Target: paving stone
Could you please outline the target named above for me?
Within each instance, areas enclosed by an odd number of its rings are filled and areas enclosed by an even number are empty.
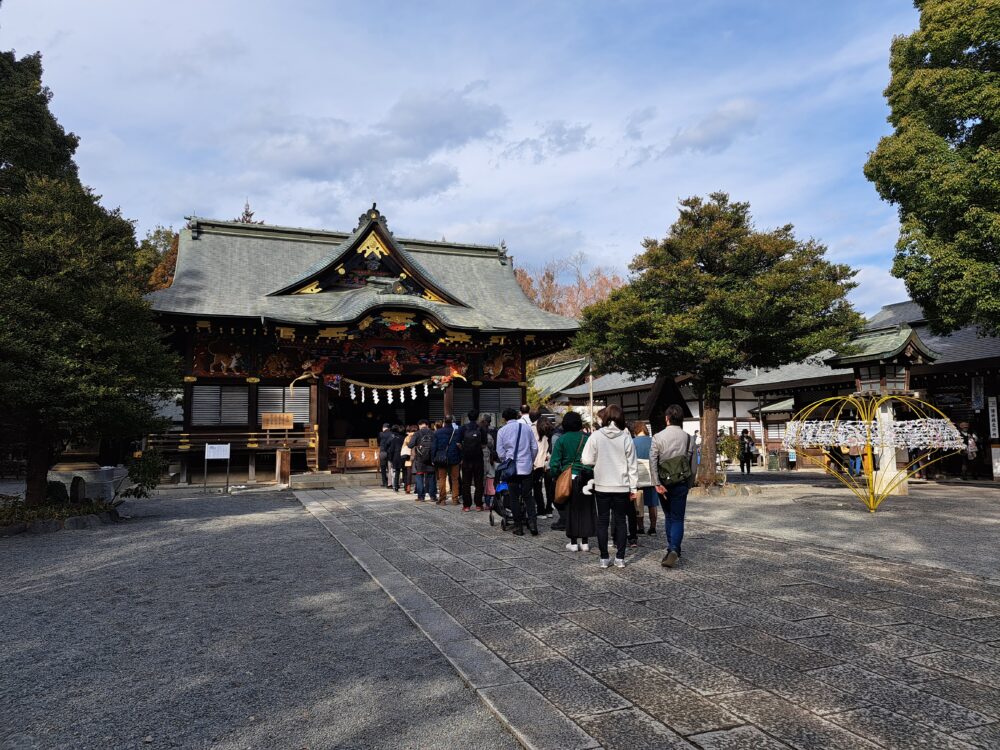
[[[915,664],[908,660],[885,656],[880,654],[874,654],[852,660],[852,664],[891,679],[910,684],[916,684],[941,678],[943,673]]]
[[[552,651],[550,647],[529,633],[510,621],[496,623],[474,623],[467,626],[467,630],[507,663],[513,663],[543,659],[552,656]]]
[[[711,610],[713,615],[733,625],[740,624],[760,630],[773,636],[784,638],[793,638],[806,637],[825,634],[821,622],[816,620],[803,620],[794,622],[736,605],[729,605],[724,607],[718,607]]]
[[[1000,662],[989,661],[952,652],[940,651],[935,653],[913,657],[911,661],[924,666],[965,679],[989,686],[1000,684]]]
[[[1000,690],[995,687],[989,687],[973,682],[954,677],[945,677],[938,680],[923,683],[915,687],[920,690],[987,715],[995,719],[1000,719]]]
[[[820,679],[833,684],[860,697],[872,704],[901,714],[915,721],[924,723],[946,733],[952,733],[989,722],[991,718],[967,708],[933,696],[901,683],[850,665],[842,665],[818,670],[811,673]]]
[[[839,657],[839,661],[849,661],[869,656],[873,653],[864,643],[850,638],[834,635],[825,635],[793,640],[793,642],[807,648],[814,650],[832,657]]]
[[[521,593],[527,598],[545,606],[555,612],[560,613],[571,612],[590,608],[594,606],[585,598],[568,594],[564,591],[550,586],[537,587],[522,589]]]
[[[548,701],[537,691],[527,684],[513,684],[478,690],[479,695],[501,716],[515,735],[525,746],[542,750],[591,750],[599,747],[598,743]]]
[[[737,728],[696,735],[688,738],[704,750],[788,750],[789,746],[765,734],[759,729],[750,725],[746,725]]]
[[[467,595],[471,592],[445,575],[423,575],[412,577],[413,582],[422,590],[433,598],[438,599],[448,597]]]
[[[434,563],[444,574],[457,581],[462,582],[478,579],[482,574],[480,570],[474,566],[456,559],[456,562],[446,563]]]
[[[516,589],[521,589],[536,586],[545,585],[545,581],[540,581],[537,577],[522,570],[516,567],[509,567],[495,570],[490,573],[495,579],[505,583],[509,586]]]
[[[509,562],[501,560],[484,552],[478,551],[474,551],[466,554],[457,555],[466,562],[481,571],[489,571],[507,567],[511,567]]]
[[[647,620],[664,618],[670,616],[651,608],[646,604],[624,599],[614,594],[608,593],[597,593],[587,597],[590,607],[597,607],[618,617],[622,617],[634,623],[641,623]]]
[[[596,557],[594,564],[598,573],[593,580],[589,582],[595,591],[602,591],[618,595],[626,599],[636,602],[643,602],[648,600],[662,597],[661,593],[647,586],[643,586],[632,583],[624,578],[628,573],[628,568],[624,571],[613,568],[603,570],[597,567]]]
[[[559,615],[539,604],[528,600],[514,601],[496,602],[491,605],[502,614],[515,622],[523,628],[537,635],[549,629],[560,626],[566,621]]]
[[[503,601],[525,601],[525,597],[517,590],[512,588],[501,582],[488,578],[481,578],[475,580],[463,582],[462,586],[488,603]]]
[[[781,664],[800,670],[808,670],[836,664],[843,660],[825,655],[783,639],[776,638],[760,631],[744,628],[734,628],[717,631],[718,637],[754,653],[771,659]]]
[[[449,641],[468,639],[470,636],[469,632],[456,621],[447,612],[435,606],[430,608],[407,611],[408,615],[434,644],[440,648],[445,643]]]
[[[439,605],[448,612],[461,624],[467,626],[474,623],[479,624],[484,624],[509,621],[501,613],[483,602],[473,594],[468,594],[463,596],[440,598],[436,600]]]
[[[1000,747],[1000,723],[994,723],[957,733],[956,737],[972,744],[977,747],[994,749]]]
[[[593,638],[587,642],[562,642],[555,640],[553,644],[553,648],[577,666],[589,673],[593,674],[611,668],[639,665],[636,661],[624,650],[611,645],[597,638]]]
[[[903,715],[876,707],[872,707],[831,715],[826,718],[830,721],[883,746],[901,750],[973,750],[971,745],[917,723]]]
[[[892,657],[903,658],[925,654],[940,650],[938,646],[904,638],[890,633],[866,644],[871,651]],[[891,632],[891,629],[887,628],[883,632]]]
[[[631,625],[603,610],[587,610],[567,613],[566,618],[582,626],[615,646],[625,646],[656,642],[661,639],[645,630]]]
[[[627,648],[625,652],[635,659],[662,672],[684,685],[704,695],[711,695],[734,692],[751,689],[751,685],[732,674],[670,645],[662,643],[657,643]]]
[[[681,735],[685,735],[736,726],[742,723],[737,717],[682,685],[666,677],[650,667],[640,666],[603,671],[599,675],[599,679],[623,697]]]
[[[706,630],[733,627],[735,623],[714,613],[713,610],[699,608],[688,604],[667,599],[648,600],[645,605],[662,615],[676,619],[700,630]]]
[[[629,707],[629,702],[563,658],[557,657],[538,661],[515,664],[514,667],[528,683],[569,716],[575,717]]]
[[[905,624],[885,628],[895,635],[934,646],[940,649],[953,651],[972,656],[979,656],[987,659],[1000,660],[1000,649],[990,645],[916,624]]]
[[[695,747],[670,730],[636,709],[625,709],[579,719],[579,724],[607,750],[687,750]]]
[[[795,706],[787,701],[759,689],[720,698],[721,705],[756,725],[770,735],[800,750],[869,750],[878,747],[857,735]]]
[[[480,641],[474,638],[446,642],[441,649],[445,656],[469,685],[475,689],[522,682],[520,677]]]
[[[554,571],[554,566],[539,559],[535,556],[523,557],[509,559],[508,561],[511,565],[520,569],[526,572],[532,576],[542,585],[546,583],[548,576]]]
[[[489,554],[501,560],[509,560],[513,558],[523,557],[525,553],[525,549],[518,548],[509,544],[497,542],[489,546]]]

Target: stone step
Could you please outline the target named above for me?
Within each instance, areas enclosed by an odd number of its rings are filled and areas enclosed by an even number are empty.
[[[328,473],[319,472],[304,474],[295,474],[290,477],[290,485],[292,489],[327,489],[380,486],[380,479],[378,473],[374,472],[342,473]]]

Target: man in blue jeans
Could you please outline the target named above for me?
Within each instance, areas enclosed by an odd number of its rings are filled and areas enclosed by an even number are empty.
[[[666,408],[666,418],[667,426],[653,437],[649,457],[651,471],[656,477],[661,463],[670,459],[685,456],[691,468],[691,477],[695,474],[694,453],[695,440],[682,429],[683,410],[679,405],[673,404]],[[667,552],[661,563],[663,567],[673,568],[681,556],[681,545],[684,528],[684,519],[689,486],[688,480],[667,485],[658,484],[655,489],[660,495],[665,518],[665,529],[667,540]]]
[[[514,459],[515,475],[507,480],[514,526],[513,533],[519,536],[524,536],[523,528],[526,514],[529,532],[534,536],[538,535],[536,507],[531,497],[531,478],[538,447],[535,431],[520,420],[518,410],[508,407],[502,414],[507,423],[497,432],[496,450],[500,463],[508,459]]]

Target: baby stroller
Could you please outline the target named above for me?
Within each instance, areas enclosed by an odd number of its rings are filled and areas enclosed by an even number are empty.
[[[510,495],[507,482],[499,481],[495,488],[495,493],[492,504],[490,508],[489,522],[491,526],[495,526],[494,512],[498,515],[500,519],[501,530],[506,531],[512,524],[513,515],[510,509]]]

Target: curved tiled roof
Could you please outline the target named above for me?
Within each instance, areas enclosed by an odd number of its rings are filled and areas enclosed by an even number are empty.
[[[317,294],[274,294],[328,266],[356,236],[348,233],[193,219],[181,233],[176,270],[172,286],[149,294],[154,311],[183,315],[262,318],[291,324],[310,325],[349,323],[377,308],[412,309],[428,313],[449,328],[490,332],[537,331],[575,332],[577,321],[539,309],[526,297],[517,282],[510,260],[496,247],[392,238],[405,260],[461,305],[429,301],[417,296],[384,294],[376,287],[325,291]]]

